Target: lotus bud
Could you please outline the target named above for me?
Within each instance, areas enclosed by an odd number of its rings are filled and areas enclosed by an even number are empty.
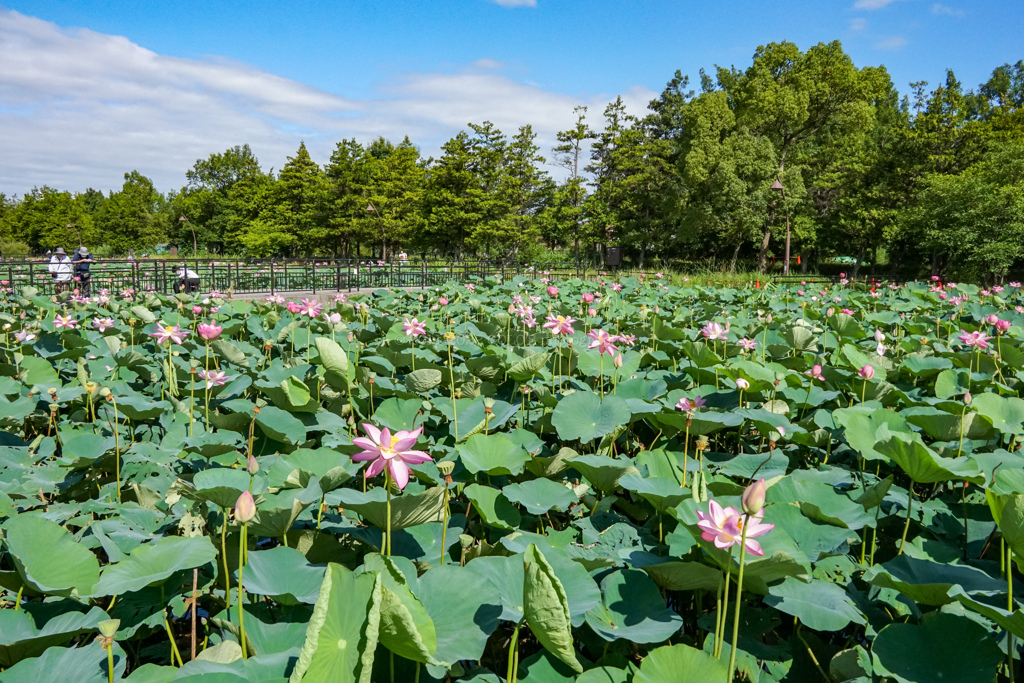
[[[616,369],[623,367],[623,358],[621,353],[618,353],[613,360],[613,365]]]
[[[587,304],[590,304],[594,302],[594,294],[589,292],[582,295],[582,301]]]
[[[969,391],[964,394],[963,400],[965,404],[966,405],[970,404],[972,400],[972,396],[970,392]]]
[[[862,367],[858,372],[861,379],[865,380],[869,380],[873,378],[874,374],[874,368],[869,364]]]
[[[997,315],[996,314],[992,314],[987,317],[987,322],[992,325],[998,324],[999,320],[999,319]]]
[[[885,336],[880,329],[876,329],[874,333],[874,339],[878,344],[884,341],[886,337]]]
[[[552,286],[549,286],[546,291],[548,295],[553,297],[558,295],[559,291],[556,287]]]
[[[248,491],[244,491],[237,500],[234,507],[234,513],[235,521],[242,524],[246,524],[252,520],[256,514],[256,505],[251,493]]]
[[[750,385],[748,381],[742,378],[739,378],[735,380],[736,387],[741,391],[745,391],[749,389]]]
[[[766,493],[766,480],[762,478],[747,487],[743,493],[741,499],[741,505],[744,512],[749,515],[754,516],[758,515],[762,510],[765,503]]]
[[[587,314],[591,317],[595,317],[597,314],[597,312],[595,308],[588,308]]]
[[[1006,320],[999,320],[994,324],[999,333],[1003,333],[1007,332],[1011,325],[1010,321]]]
[[[247,459],[246,470],[251,476],[255,476],[259,472],[260,468],[259,464],[255,457],[251,454],[249,454]]]

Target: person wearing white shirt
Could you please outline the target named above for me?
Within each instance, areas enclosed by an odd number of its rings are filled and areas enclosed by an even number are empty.
[[[200,286],[200,278],[197,273],[186,266],[181,266],[177,271],[178,280],[173,289],[176,293],[180,292],[191,293],[198,291]]]
[[[58,247],[51,258],[48,269],[55,282],[55,293],[59,294],[68,290],[73,276],[73,267],[71,259],[69,258],[63,248]]]

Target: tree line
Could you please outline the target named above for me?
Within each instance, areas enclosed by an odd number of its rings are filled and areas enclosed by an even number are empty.
[[[114,254],[151,249],[160,242],[174,242],[180,251],[253,256],[390,257],[401,249],[412,255],[523,260],[560,256],[601,262],[608,246],[620,246],[627,259],[640,267],[713,257],[728,267],[766,269],[781,257],[788,224],[800,271],[836,256],[852,257],[852,269],[882,260],[916,271],[988,278],[1004,276],[1024,260],[1024,61],[998,66],[984,84],[968,90],[950,70],[934,89],[919,81],[901,96],[883,65],[857,68],[837,40],[802,50],[789,41],[759,47],[747,69],[717,67],[712,74],[701,70],[695,89],[678,70],[642,116],[629,112],[619,97],[599,115],[577,106],[574,125],[558,133],[555,147],[541,151],[531,125],[507,134],[488,122],[470,124],[442,146],[439,158],[424,158],[411,140],[340,141],[323,167],[312,160],[303,143],[278,172],[264,171],[247,144],[195,161],[184,187],[162,194],[139,172],[126,173],[121,191],[72,193],[48,187],[36,188],[20,197],[0,194],[0,249],[38,251],[82,241]]]

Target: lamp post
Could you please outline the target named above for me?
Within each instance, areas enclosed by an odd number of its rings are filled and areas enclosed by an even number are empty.
[[[386,237],[384,224],[381,216],[379,212],[372,202],[370,200],[365,210],[369,213],[373,213],[377,216],[380,226],[382,237],[382,255],[381,260],[386,261]]]
[[[197,240],[196,235],[193,224],[188,220],[186,216],[182,215],[179,219],[179,223],[183,224],[187,223],[191,230],[193,237],[193,242],[194,248],[193,255],[195,258],[198,254]]]
[[[72,223],[69,223],[65,226],[69,229],[74,230],[78,239],[79,243],[79,247],[83,247],[83,244],[80,233],[76,225]]]
[[[786,213],[786,232],[785,253],[783,271],[783,275],[789,275],[791,238],[790,225],[790,220],[788,208],[785,204],[785,190],[780,178],[777,176],[775,182],[771,185],[770,190],[780,192]]]

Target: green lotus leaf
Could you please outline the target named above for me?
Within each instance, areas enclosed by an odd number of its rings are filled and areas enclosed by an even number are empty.
[[[472,475],[482,471],[490,475],[517,475],[522,473],[524,465],[530,460],[530,456],[522,446],[503,433],[483,434],[478,433],[470,437],[456,447],[462,463]]]
[[[517,529],[521,521],[521,514],[505,497],[500,490],[477,484],[471,484],[465,488],[465,494],[486,524],[502,529],[511,530]]]
[[[669,681],[676,683],[705,683],[709,681],[724,680],[728,673],[724,663],[699,650],[683,644],[659,647],[650,651],[641,662],[639,670],[633,676],[634,683],[662,683]]]
[[[3,526],[8,551],[18,573],[26,584],[36,592],[51,595],[68,596],[75,592],[81,595],[89,595],[99,579],[99,565],[96,556],[76,541],[69,532],[56,523],[40,516],[29,514],[21,514],[7,520]]]
[[[191,537],[167,536],[153,543],[140,546],[131,552],[126,559],[106,567],[93,591],[96,596],[118,595],[143,589],[147,586],[159,583],[177,572],[202,566],[214,561],[217,556],[217,550],[208,537],[202,536]]]
[[[867,620],[844,590],[836,584],[815,579],[807,582],[788,577],[782,583],[769,588],[769,595],[764,598],[764,603],[792,616],[797,617],[805,627],[819,631],[841,631],[851,622],[863,625]]]
[[[971,683],[994,682],[996,678],[996,669],[1004,655],[986,628],[968,618],[940,612],[927,613],[919,624],[894,623],[887,626],[878,633],[872,645],[874,673],[885,676],[891,676],[901,683],[933,683],[940,680],[946,683]]]
[[[614,396],[607,396],[603,399],[595,394],[587,392],[575,392],[559,401],[552,415],[551,421],[561,439],[568,441],[579,439],[583,444],[610,433],[617,427],[630,421],[631,411],[624,400]]]
[[[949,592],[955,586],[968,593],[992,594],[1006,589],[1005,582],[990,576],[981,570],[964,565],[952,565],[914,558],[902,555],[882,564],[874,566],[865,573],[864,579],[874,585],[896,590],[913,600],[925,605],[940,606],[954,601]]]
[[[324,576],[325,566],[311,564],[302,553],[295,549],[283,546],[280,546],[266,550],[254,550],[247,552],[247,560],[243,576],[245,590],[250,593],[271,597],[281,605],[314,604]]]
[[[666,607],[664,599],[657,586],[648,575],[636,568],[612,572],[601,582],[602,602],[585,616],[589,626],[602,638],[608,641],[621,639],[638,643],[658,643],[667,640],[682,626],[682,617]]]
[[[535,545],[530,545],[523,557],[524,569],[523,609],[525,619],[530,630],[545,649],[577,673],[582,673],[583,669],[576,656],[571,630],[571,620],[567,596],[561,582],[543,554]]]
[[[567,487],[559,483],[546,479],[537,479],[521,483],[509,484],[502,488],[502,492],[509,501],[522,505],[530,514],[541,515],[550,510],[565,511],[572,505],[578,501],[577,496]]]

